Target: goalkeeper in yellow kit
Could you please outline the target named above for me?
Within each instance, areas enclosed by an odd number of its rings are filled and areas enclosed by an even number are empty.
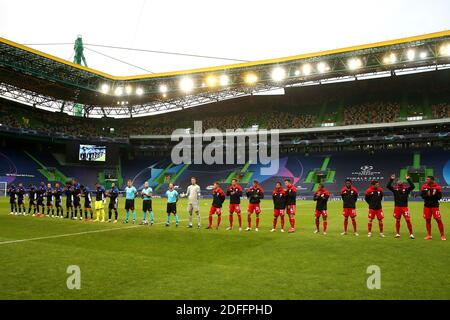
[[[95,198],[95,205],[96,219],[95,221],[105,222],[105,211],[104,207],[106,196],[106,191],[104,187],[98,183],[96,183]]]

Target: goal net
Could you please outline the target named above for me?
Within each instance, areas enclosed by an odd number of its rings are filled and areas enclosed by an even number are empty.
[[[0,197],[7,196],[7,182],[0,182]]]

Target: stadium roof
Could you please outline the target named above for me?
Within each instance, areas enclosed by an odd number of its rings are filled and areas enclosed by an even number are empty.
[[[47,109],[55,109],[69,113],[73,113],[77,105],[82,105],[85,113],[91,116],[104,116],[125,117],[170,111],[286,87],[359,79],[387,75],[434,70],[448,67],[450,62],[450,30],[406,38],[288,57],[212,67],[163,73],[128,76],[115,76],[76,64],[0,37],[0,96],[30,104]]]

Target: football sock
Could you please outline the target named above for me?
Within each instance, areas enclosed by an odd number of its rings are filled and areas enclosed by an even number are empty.
[[[431,236],[431,219],[426,219],[426,223],[427,235],[430,236]]]
[[[251,228],[251,223],[252,221],[250,213],[248,216],[248,227]]]
[[[133,211],[132,214],[132,219],[135,220],[136,220],[136,211]]]
[[[197,225],[200,226],[201,224],[201,217],[199,212],[196,213],[197,217]]]
[[[166,224],[170,224],[170,214],[167,214],[166,219]]]
[[[326,232],[327,228],[327,220],[324,220],[323,223],[323,231]]]
[[[407,225],[410,235],[413,233],[412,226],[410,219],[407,219],[406,221]]]
[[[110,208],[108,211],[108,219],[111,220],[112,216],[112,211]]]
[[[115,220],[119,219],[118,218],[118,212],[116,208],[115,210]]]
[[[285,218],[283,214],[280,218],[281,220],[281,229],[284,229],[285,222]]]
[[[315,222],[316,226],[316,230],[319,230],[320,222],[318,218],[316,218]]]
[[[383,233],[383,223],[380,219],[379,223],[379,227],[380,233]]]
[[[357,228],[356,219],[354,218],[352,218],[352,223],[354,231],[355,232],[357,232]]]
[[[216,228],[218,229],[220,225],[221,221],[221,215],[218,215],[217,220],[217,224]]]
[[[210,214],[208,218],[209,222],[209,228],[213,227],[212,226],[213,218],[211,214]]]
[[[273,229],[276,229],[278,217],[276,216],[274,216],[273,223]]]
[[[129,215],[130,215],[129,211],[126,211],[126,217],[125,221],[128,221],[129,219]]]
[[[189,225],[192,225],[193,218],[192,215],[192,211],[190,212],[189,213],[188,217],[189,221]]]
[[[236,214],[238,215],[238,220],[239,226],[241,229],[242,225],[242,218],[240,213]]]
[[[150,220],[153,224],[154,220],[154,216],[153,211],[150,211]]]
[[[291,228],[294,228],[295,226],[295,220],[294,215],[290,215],[289,218],[289,220]]]
[[[143,212],[143,221],[145,221],[147,217],[147,212],[145,212],[147,211]]]
[[[178,226],[179,220],[178,216],[176,213],[175,215],[175,222]]]
[[[400,219],[396,219],[396,226],[395,224],[396,229],[396,233],[399,234],[400,232]]]
[[[344,222],[344,231],[346,234],[348,227],[348,217],[345,217]]]
[[[372,221],[371,219],[368,223],[368,232],[371,233],[372,231]]]
[[[229,217],[229,224],[231,228],[233,225],[233,214],[230,214]]]
[[[443,235],[444,237],[444,226],[441,219],[437,220],[438,227],[442,238]]]
[[[260,218],[259,217],[259,213],[256,217],[256,228],[259,228]]]
[[[101,212],[102,220],[105,220],[105,211],[103,207],[100,211]]]

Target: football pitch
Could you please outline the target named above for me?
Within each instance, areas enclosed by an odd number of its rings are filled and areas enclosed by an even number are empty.
[[[378,236],[378,223],[374,222],[373,237],[367,238],[367,205],[358,201],[358,226],[360,237],[353,236],[351,222],[348,236],[341,236],[343,221],[340,202],[329,202],[327,235],[314,234],[314,202],[300,200],[297,205],[297,230],[295,234],[270,233],[273,217],[272,201],[263,201],[260,231],[225,231],[228,225],[227,200],[220,230],[205,230],[210,200],[205,198],[200,205],[204,224],[200,230],[186,228],[187,222],[186,202],[182,199],[178,205],[180,226],[165,227],[165,199],[154,199],[153,204],[156,222],[153,226],[123,224],[124,202],[121,198],[118,224],[74,221],[70,220],[9,215],[8,197],[1,197],[0,205],[0,299],[242,299],[450,299],[450,277],[448,272],[450,263],[450,241],[440,241],[437,224],[433,221],[433,241],[425,241],[425,225],[422,215],[422,202],[411,202],[410,207],[416,240],[409,240],[406,223],[402,220],[400,240],[394,238],[393,202],[384,202],[386,239]],[[73,265],[79,266],[81,289],[69,290],[66,283],[69,276],[67,268]],[[367,272],[368,267],[374,265],[380,268],[381,289],[367,289],[367,279],[372,275]],[[441,207],[446,231],[450,235],[450,204],[442,202]],[[137,202],[138,223],[142,218],[140,198]],[[243,200],[242,209],[246,208],[247,202]],[[243,214],[243,226],[248,221]]]

